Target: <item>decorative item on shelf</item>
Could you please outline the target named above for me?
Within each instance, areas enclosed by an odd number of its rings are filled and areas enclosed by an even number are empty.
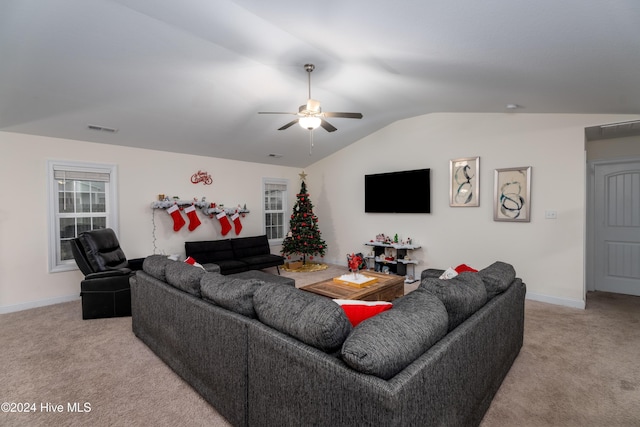
[[[194,231],[197,227],[201,225],[201,222],[198,217],[196,211],[196,206],[192,205],[187,207],[183,210],[189,219],[189,223],[188,227],[189,231]]]
[[[212,183],[212,179],[210,174],[209,174],[205,171],[198,170],[198,172],[194,173],[191,177],[191,181],[193,184],[197,184],[201,182],[205,185],[211,185]]]
[[[250,213],[250,210],[246,209],[246,203],[242,209],[239,204],[237,208],[225,208],[223,204],[210,203],[206,205],[208,206],[202,208],[203,213],[211,218],[223,212],[228,215],[231,216],[237,213],[244,217],[246,213]]]
[[[396,238],[391,239],[383,234],[379,234],[373,239],[363,244],[375,248],[366,258],[372,260],[374,264],[373,269],[378,272],[401,275],[405,276],[405,283],[412,283],[416,282],[415,267],[419,262],[408,255],[408,251],[420,249],[420,245],[414,243],[413,239],[409,238],[402,240],[398,234],[398,242],[395,242]]]
[[[221,226],[221,234],[224,236],[232,229],[229,219],[224,211],[222,211],[216,215],[216,217],[219,221]]]
[[[237,209],[236,212],[231,216],[231,220],[234,225],[235,234],[237,235],[241,232],[242,228],[242,225],[240,219],[239,211]]]
[[[176,204],[175,204],[167,209],[167,213],[172,217],[173,221],[173,228],[175,232],[178,232],[186,223],[186,222],[180,213],[180,209],[178,205]]]
[[[167,196],[162,200],[156,201],[152,203],[151,207],[154,209],[168,209],[175,205],[176,205],[180,208],[193,205],[197,208],[203,208],[208,205],[204,197],[199,202],[196,197],[191,200],[181,200],[178,196],[174,196],[171,201]],[[161,194],[158,196],[162,196]]]

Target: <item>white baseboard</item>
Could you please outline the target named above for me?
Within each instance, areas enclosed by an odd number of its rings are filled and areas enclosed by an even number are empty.
[[[4,314],[14,312],[40,307],[73,301],[80,299],[78,294],[71,295],[65,296],[42,300],[28,302],[14,305],[4,306],[0,306],[0,314]]]
[[[586,305],[585,300],[577,300],[565,298],[551,296],[540,294],[532,293],[527,291],[526,295],[526,299],[542,302],[558,305],[581,309],[585,309]]]

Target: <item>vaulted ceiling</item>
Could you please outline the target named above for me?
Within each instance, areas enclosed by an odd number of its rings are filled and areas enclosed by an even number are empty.
[[[326,0],[318,2],[246,0],[1,0],[0,5],[0,130],[273,164],[304,167],[400,119],[436,112],[555,113],[640,113],[640,2],[636,0],[597,1],[431,0]],[[363,119],[327,118],[339,130],[329,133],[320,128],[314,131],[314,146],[310,156],[309,132],[298,126],[276,130],[296,116],[256,114],[260,111],[294,112],[308,100],[306,62],[317,66],[311,77],[312,98],[319,100],[324,111],[362,112]]]

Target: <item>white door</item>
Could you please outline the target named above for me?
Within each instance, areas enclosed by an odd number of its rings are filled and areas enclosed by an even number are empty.
[[[634,295],[640,295],[640,161],[606,164],[596,164],[594,170],[594,285],[596,290]]]

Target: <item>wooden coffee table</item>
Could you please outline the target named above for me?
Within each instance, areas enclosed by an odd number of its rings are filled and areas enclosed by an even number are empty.
[[[367,276],[378,278],[377,282],[362,288],[346,284],[338,283],[330,279],[304,286],[299,289],[303,290],[335,299],[345,299],[369,301],[392,301],[397,298],[404,295],[404,276],[385,274],[370,271],[360,272]]]

